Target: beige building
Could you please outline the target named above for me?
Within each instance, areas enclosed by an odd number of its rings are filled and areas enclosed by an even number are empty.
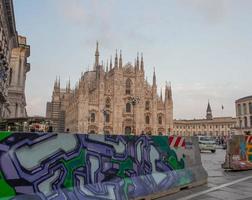
[[[232,134],[234,134],[235,131],[236,119],[231,117],[212,117],[212,113],[210,104],[208,103],[206,115],[206,118],[204,119],[181,120],[174,120],[174,128],[173,133],[176,135],[188,136],[199,135],[221,136],[228,136]]]
[[[246,96],[248,97],[241,98],[237,100],[236,100],[235,104],[236,106],[237,126],[237,133],[240,134],[252,134],[252,96]]]
[[[156,76],[154,71],[152,84],[148,83],[145,78],[144,61],[142,55],[140,60],[138,54],[133,66],[131,63],[123,63],[121,51],[119,56],[116,54],[113,65],[111,57],[110,64],[105,66],[99,60],[98,42],[95,54],[95,63],[92,71],[88,71],[81,75],[81,77],[73,91],[70,87],[70,83],[67,84],[66,89],[61,89],[59,80],[55,81],[51,104],[51,108],[46,109],[51,112],[51,118],[54,124],[53,127],[54,131],[86,132],[93,133],[112,133],[119,134],[121,133],[128,134],[132,133],[137,134],[145,133],[156,134],[166,134],[173,128],[173,103],[171,86],[166,85],[165,90],[165,96],[163,100],[162,93],[158,96],[157,91]]]
[[[14,13],[13,4],[12,0],[0,0],[0,120],[10,114],[9,105],[8,98],[7,100],[8,93],[9,79],[10,63],[11,53],[12,49],[18,46],[18,37],[15,24],[15,18]]]
[[[10,113],[7,117],[10,118],[20,118],[27,117],[26,106],[25,89],[26,77],[26,73],[30,71],[30,65],[27,61],[27,59],[30,55],[30,47],[26,42],[26,38],[21,36],[18,36],[18,43],[19,43],[17,48],[12,49],[10,65],[10,68],[8,98]]]

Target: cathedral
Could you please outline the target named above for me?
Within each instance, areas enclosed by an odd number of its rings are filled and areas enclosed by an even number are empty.
[[[52,127],[54,132],[72,132],[87,133],[110,134],[143,134],[164,135],[170,133],[173,127],[173,103],[171,86],[166,83],[165,90],[165,94],[163,99],[162,92],[158,95],[157,90],[156,75],[154,69],[152,85],[145,79],[145,72],[143,55],[137,57],[134,64],[128,63],[124,64],[121,51],[116,53],[113,64],[111,57],[109,64],[100,63],[99,56],[99,47],[96,43],[95,60],[93,70],[84,72],[74,89],[70,87],[70,80],[65,89],[61,88],[59,79],[55,81],[52,97],[52,101],[47,103],[47,117],[52,120]]]

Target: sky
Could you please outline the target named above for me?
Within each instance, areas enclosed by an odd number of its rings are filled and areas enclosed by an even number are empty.
[[[96,41],[99,41],[100,53],[100,59],[105,61],[115,54],[116,49],[121,49],[124,63],[133,62],[138,52],[143,52],[145,64],[145,71],[149,81],[152,81],[153,70],[155,66],[159,90],[164,89],[166,80],[172,83],[174,107],[174,118],[181,119],[201,118],[205,117],[207,104],[210,100],[214,117],[225,116],[235,116],[235,100],[252,94],[252,1],[248,0],[148,0],[41,0],[34,1],[19,0],[14,0],[14,6],[17,30],[19,34],[27,37],[27,41],[31,48],[31,54],[28,60],[31,64],[31,71],[27,74],[26,89],[27,110],[29,115],[45,115],[46,107],[46,102],[51,100],[53,85],[56,76],[60,76],[62,86],[64,86],[69,78],[73,87],[82,73],[93,66]]]

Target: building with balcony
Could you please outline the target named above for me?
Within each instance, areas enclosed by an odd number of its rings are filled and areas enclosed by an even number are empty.
[[[0,119],[4,118],[10,114],[9,104],[7,96],[8,96],[9,77],[10,67],[10,61],[12,49],[18,47],[18,35],[16,29],[15,23],[15,19],[13,5],[13,1],[11,0],[0,0]]]
[[[237,131],[239,134],[252,134],[252,96],[248,96],[239,99],[235,101],[236,111],[237,121],[236,125]]]
[[[5,117],[12,118],[22,118],[27,117],[26,106],[25,88],[26,82],[26,75],[30,70],[30,63],[27,62],[27,59],[30,55],[30,46],[26,44],[28,43],[26,41],[26,37],[20,36],[18,36],[18,47],[12,49],[10,64],[9,77],[8,100],[10,113]]]
[[[206,118],[204,119],[179,120],[174,120],[174,125],[173,134],[177,135],[186,136],[204,135],[213,136],[229,136],[233,134],[235,134],[236,118],[230,117],[213,117],[211,108],[210,103],[208,103],[206,113]]]

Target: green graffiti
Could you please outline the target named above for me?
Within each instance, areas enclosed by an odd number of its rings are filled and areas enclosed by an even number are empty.
[[[66,175],[63,183],[64,187],[70,190],[73,190],[74,185],[74,181],[73,172],[80,167],[82,167],[86,165],[86,154],[85,150],[81,150],[79,155],[76,157],[68,161],[62,160],[60,160],[64,165],[66,169],[67,173]]]
[[[169,147],[168,138],[163,136],[156,136],[152,138],[156,147],[157,148],[166,155],[164,161],[171,166],[174,170],[183,169],[185,168],[184,159],[186,157],[182,156],[184,157],[180,160],[178,160],[176,152]]]
[[[3,200],[8,200],[13,198],[16,194],[15,190],[10,186],[9,185],[4,178],[2,173],[0,170],[0,199]]]
[[[126,178],[126,174],[125,173],[126,170],[133,169],[133,162],[131,158],[127,158],[127,159],[123,161],[119,161],[112,159],[112,163],[118,163],[119,165],[119,170],[117,174],[117,176],[121,177],[122,178]]]
[[[128,197],[128,190],[129,186],[134,186],[133,182],[131,178],[124,178],[123,180],[124,182],[123,189],[125,197]]]
[[[112,159],[112,163],[118,163],[119,165],[119,170],[117,174],[118,177],[123,178],[124,184],[123,189],[125,197],[126,196],[129,196],[127,195],[128,193],[128,188],[131,184],[133,187],[133,182],[130,177],[129,179],[126,175],[125,172],[126,171],[132,169],[133,169],[133,162],[131,158],[127,158],[126,160],[122,161],[120,161]]]
[[[11,135],[12,135],[12,133],[7,131],[3,131],[5,132],[0,132],[0,142],[2,142],[3,141]]]

